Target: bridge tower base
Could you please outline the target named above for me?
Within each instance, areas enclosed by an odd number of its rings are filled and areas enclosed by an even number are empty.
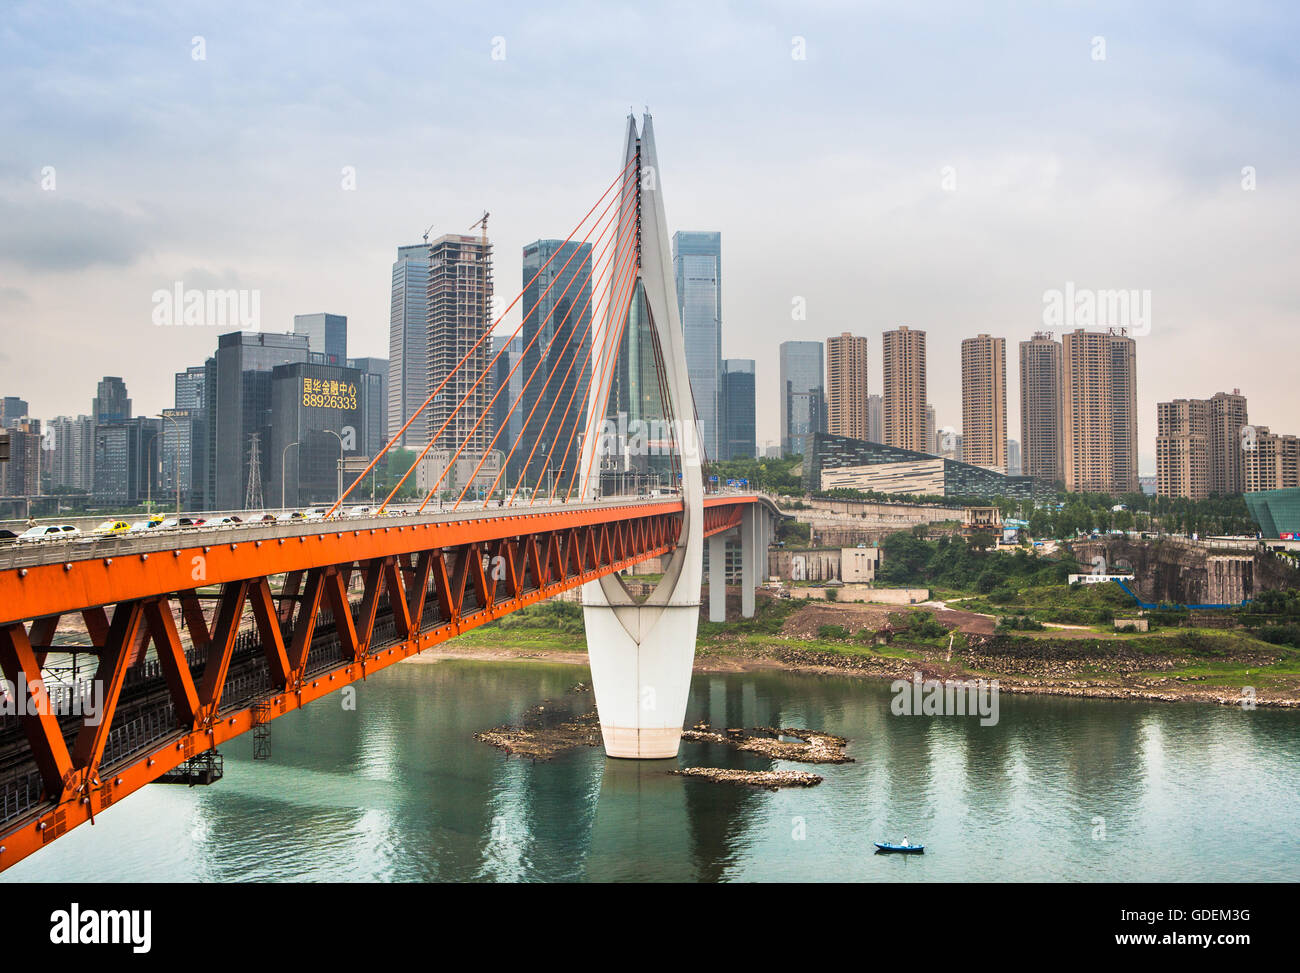
[[[640,759],[671,758],[677,756],[690,688],[699,612],[699,603],[663,606],[601,605],[588,602],[584,607],[588,652],[604,747],[609,757]]]
[[[618,575],[607,575],[583,586],[584,617],[593,684],[607,756],[640,759],[674,758],[677,753],[689,694],[699,613],[703,566],[704,522],[701,452],[670,256],[669,239],[651,117],[646,114],[640,131],[629,116],[621,165],[636,168],[635,179],[623,185],[620,211],[637,213],[636,224],[620,231],[619,247],[635,247],[638,263],[634,298],[639,294],[662,355],[662,381],[674,421],[673,438],[679,454],[682,519],[676,548],[667,557],[662,578],[645,600],[634,599]],[[610,303],[600,341],[593,340],[593,361],[613,360],[625,322],[612,318],[629,312]],[[590,383],[587,430],[600,430],[608,412],[607,389],[595,381]],[[589,477],[605,460],[599,448],[583,452],[581,470],[585,499],[595,499],[599,479]]]

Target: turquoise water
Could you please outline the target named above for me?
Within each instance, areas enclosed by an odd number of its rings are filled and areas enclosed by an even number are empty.
[[[352,881],[490,880],[873,881],[1047,880],[1112,881],[1300,881],[1300,713],[1003,695],[998,725],[981,727],[978,718],[893,716],[887,682],[772,672],[695,676],[688,718],[725,726],[800,725],[847,736],[854,763],[816,767],[771,761],[716,745],[684,743],[679,761],[609,762],[598,748],[584,748],[544,763],[512,758],[471,738],[475,732],[515,719],[544,698],[584,708],[588,697],[565,696],[588,672],[579,666],[453,661],[395,666],[359,685],[355,712],[330,697],[272,724],[272,760],[254,762],[248,735],[224,746],[226,779],[211,787],[152,785],[0,875],[3,882],[124,880],[225,882],[291,880]],[[772,792],[668,775],[678,765],[810,769],[826,778],[819,787]],[[874,856],[871,841],[903,836],[927,845],[925,856]]]

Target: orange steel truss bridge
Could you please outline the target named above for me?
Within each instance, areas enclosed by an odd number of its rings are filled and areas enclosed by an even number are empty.
[[[485,420],[508,385],[484,385],[497,361],[484,352],[494,321],[323,517],[156,530],[19,544],[0,552],[0,829],[1,871],[166,774],[186,771],[225,741],[248,732],[424,650],[518,609],[580,586],[606,752],[647,759],[676,752],[689,684],[705,542],[710,550],[710,617],[722,618],[726,537],[742,542],[742,611],[753,614],[753,592],[777,508],[762,495],[705,492],[671,274],[665,272],[667,246],[649,116],[640,132],[630,118],[621,173],[570,235],[590,257],[574,275],[552,267],[551,287],[585,274],[586,326],[538,328],[530,342],[577,344],[539,358],[522,385],[538,390],[523,428],[545,430],[506,444]],[[606,471],[627,473],[628,442],[605,443],[623,332],[632,318],[648,324],[672,460],[660,474],[679,486],[636,496],[602,496]],[[391,507],[401,482],[375,511],[340,512],[348,495],[417,420],[427,425],[428,442],[401,481],[414,477],[424,501],[398,515]],[[634,601],[618,575],[635,565],[662,556],[664,578],[643,601]],[[92,661],[91,696],[52,673],[69,652]],[[636,711],[646,673],[653,672],[670,704],[659,716]],[[505,459],[482,471],[492,450]],[[425,508],[441,490],[437,513]],[[523,395],[507,404],[523,412]],[[516,335],[537,307],[526,309]]]
[[[25,684],[30,694],[23,713],[0,718],[0,869],[8,867],[198,754],[430,647],[522,607],[672,550],[681,524],[681,501],[645,499],[503,510],[499,513],[336,521],[197,532],[180,548],[167,536],[96,543],[96,557],[0,570],[0,666],[11,685]],[[104,687],[100,719],[54,714],[42,687],[42,670],[52,646],[54,629],[65,616],[80,616],[94,644],[80,649],[97,657],[95,680]],[[706,502],[706,533],[719,534],[737,527],[752,496],[719,496]]]

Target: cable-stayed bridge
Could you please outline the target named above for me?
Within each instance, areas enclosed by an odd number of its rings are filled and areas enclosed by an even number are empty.
[[[0,667],[8,688],[0,703],[0,871],[167,773],[194,766],[223,742],[245,732],[264,734],[274,719],[470,629],[567,590],[581,588],[594,688],[607,755],[648,760],[676,756],[685,712],[702,590],[705,544],[709,544],[710,618],[723,619],[727,540],[738,546],[743,615],[751,615],[778,512],[768,499],[754,494],[707,493],[678,312],[652,126],[648,114],[640,127],[629,117],[618,175],[566,239],[584,246],[560,248],[537,273],[562,290],[562,326],[533,330],[541,354],[517,356],[523,385],[536,393],[501,405],[508,415],[532,402],[523,429],[548,431],[503,441],[508,424],[486,422],[509,381],[489,392],[485,382],[497,360],[485,352],[492,330],[486,327],[324,518],[135,533],[14,546],[0,554]],[[428,429],[427,443],[376,512],[344,517],[348,496],[407,430]],[[671,488],[640,496],[610,495],[603,487],[627,470],[653,466]],[[635,597],[622,578],[630,568],[659,557],[663,572],[647,596]],[[93,680],[69,688],[55,670],[71,651],[93,660]],[[631,398],[655,421],[653,435],[628,436],[625,412]],[[563,300],[580,274],[565,274],[559,257],[591,253],[575,300]],[[395,495],[414,476],[424,499],[396,514]],[[59,638],[71,626],[84,635],[74,647]],[[528,473],[546,469],[545,483]]]

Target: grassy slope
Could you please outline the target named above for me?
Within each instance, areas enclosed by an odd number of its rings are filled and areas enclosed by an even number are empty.
[[[1078,675],[1105,678],[1119,676],[1106,662],[1121,649],[1155,658],[1171,656],[1192,660],[1186,665],[1171,669],[1144,671],[1142,677],[1188,679],[1207,687],[1252,685],[1265,691],[1300,687],[1300,650],[1267,643],[1241,631],[1166,627],[1146,634],[1116,634],[1107,626],[1097,626],[1098,634],[1107,636],[1094,663],[1078,671]],[[696,656],[701,658],[756,654],[769,655],[784,650],[904,660],[943,659],[949,646],[947,637],[927,637],[901,632],[889,646],[876,646],[855,633],[846,639],[785,637],[779,633],[790,616],[811,606],[801,601],[761,598],[756,617],[722,624],[700,621]],[[456,646],[466,648],[498,648],[530,651],[583,652],[586,648],[580,607],[571,603],[549,602],[529,607],[457,637]],[[1096,594],[1072,595],[1038,589],[1025,589],[1024,607],[992,606],[994,614],[1024,614],[1035,605],[1094,602]],[[954,638],[952,663],[960,664],[966,647],[964,635]],[[1256,659],[1263,655],[1277,658],[1269,665],[1243,661],[1243,657]],[[915,608],[894,614],[896,624],[908,614],[923,610]],[[1051,638],[1051,629],[1024,638]],[[969,671],[974,675],[998,676],[998,673]],[[1090,641],[1084,638],[1076,647],[1085,649]],[[972,610],[973,603],[962,602],[962,610]]]

